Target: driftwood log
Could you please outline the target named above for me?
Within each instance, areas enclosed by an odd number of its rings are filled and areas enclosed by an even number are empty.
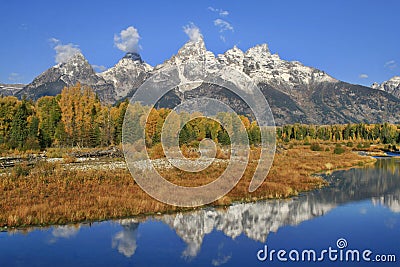
[[[115,147],[109,147],[111,148],[101,150],[97,150],[88,152],[84,152],[78,151],[70,153],[70,156],[78,158],[99,158],[103,157],[116,158],[124,157],[123,153],[122,152],[119,148]]]

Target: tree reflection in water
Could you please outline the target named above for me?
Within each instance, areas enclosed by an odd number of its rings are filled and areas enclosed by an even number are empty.
[[[226,209],[214,208],[209,207],[193,212],[159,216],[154,218],[165,223],[175,230],[176,234],[188,245],[182,253],[184,257],[194,257],[199,253],[204,237],[215,230],[221,231],[227,236],[233,239],[243,234],[249,238],[261,242],[265,242],[270,232],[275,232],[281,227],[287,225],[295,225],[318,216],[322,216],[339,205],[361,200],[372,199],[373,203],[387,206],[394,212],[400,212],[400,181],[399,177],[400,159],[391,158],[377,161],[375,165],[343,171],[338,171],[324,177],[330,182],[330,186],[308,193],[296,198],[281,200],[262,201],[254,203],[235,204]],[[120,220],[123,230],[114,236],[112,244],[113,248],[117,247],[119,252],[128,257],[133,255],[137,246],[136,242],[138,222],[127,220]]]

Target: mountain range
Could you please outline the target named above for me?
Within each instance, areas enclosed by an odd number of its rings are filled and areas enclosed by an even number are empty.
[[[287,61],[280,58],[278,54],[271,54],[267,44],[257,45],[244,52],[235,46],[224,53],[216,56],[206,49],[203,39],[195,41],[190,41],[183,45],[176,54],[161,64],[153,67],[143,61],[140,55],[136,53],[127,53],[116,65],[101,73],[96,73],[90,64],[81,53],[77,53],[66,62],[55,65],[38,76],[29,84],[25,86],[8,90],[9,86],[0,85],[0,93],[7,95],[25,96],[32,99],[36,99],[42,96],[59,94],[64,87],[72,85],[78,82],[92,87],[103,103],[113,104],[131,96],[142,83],[156,71],[171,66],[178,66],[187,62],[196,62],[203,65],[206,71],[212,72],[223,66],[229,66],[249,76],[259,87],[267,99],[275,118],[276,125],[293,123],[331,124],[340,123],[354,123],[358,122],[375,123],[385,122],[400,123],[400,77],[395,77],[381,84],[374,84],[370,87],[347,83],[334,78],[323,71],[304,65],[297,61]],[[228,103],[236,111],[242,113],[248,113],[250,109],[232,95],[214,85],[202,83],[190,88],[177,88],[170,92],[159,102],[159,106],[172,107],[186,99],[201,96],[213,97]]]
[[[20,91],[21,89],[25,87],[25,85],[23,84],[1,84],[0,82],[0,95],[5,96],[10,96],[14,95]]]
[[[386,81],[381,84],[376,83],[372,84],[372,88],[381,90],[390,93],[399,98],[400,98],[400,76],[395,76],[393,77],[387,81]]]

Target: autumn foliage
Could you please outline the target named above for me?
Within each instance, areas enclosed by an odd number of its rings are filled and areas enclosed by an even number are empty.
[[[237,116],[230,113],[218,113],[215,120],[206,118],[195,112],[190,114],[183,112],[178,114],[173,111],[163,108],[157,109],[141,106],[138,102],[130,106],[128,99],[113,106],[101,103],[99,99],[91,88],[78,83],[74,86],[64,88],[59,96],[44,96],[35,102],[25,99],[19,100],[13,96],[0,97],[0,149],[37,150],[52,147],[102,147],[121,144],[122,138],[122,131],[124,119],[128,107],[134,122],[129,126],[134,138],[140,138],[145,127],[144,137],[147,147],[152,147],[160,143],[164,123],[168,116],[174,117],[173,126],[181,129],[179,133],[179,142],[181,146],[198,146],[199,141],[208,138],[223,146],[231,144],[231,137],[228,133],[238,134],[243,138],[248,139],[249,145],[258,145],[261,141],[260,129],[255,121],[251,121],[244,115]],[[276,140],[284,142],[301,141],[308,145],[322,141],[334,142],[381,143],[394,145],[400,143],[400,127],[389,123],[377,124],[358,123],[341,125],[313,125],[295,124],[276,127]],[[245,132],[240,128],[240,124],[244,126]]]

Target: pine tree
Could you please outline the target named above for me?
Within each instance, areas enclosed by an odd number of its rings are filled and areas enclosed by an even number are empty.
[[[13,118],[16,112],[18,107],[21,105],[21,101],[20,101],[15,97],[8,96],[6,97],[1,97],[0,100],[0,144],[3,143],[7,146],[9,143],[11,125],[13,121]]]
[[[29,115],[26,101],[22,101],[22,102],[17,109],[12,121],[11,125],[10,134],[10,143],[12,148],[22,148],[28,136],[29,131],[28,130],[28,124],[27,119]]]
[[[39,119],[39,127],[40,145],[42,148],[51,146],[55,140],[55,131],[58,123],[61,119],[61,110],[57,101],[56,97],[46,96],[39,99],[36,104],[37,115]]]
[[[230,140],[228,132],[224,129],[221,129],[218,133],[218,143],[222,145],[230,145]]]

